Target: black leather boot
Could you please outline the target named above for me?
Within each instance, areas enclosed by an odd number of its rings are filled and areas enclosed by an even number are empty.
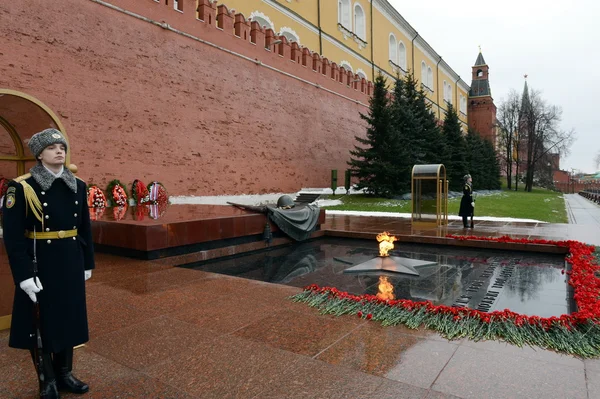
[[[46,353],[42,353],[43,363],[42,371],[37,369],[37,363],[33,351],[30,351],[38,376],[39,384],[39,395],[40,399],[60,399],[60,395],[58,391],[57,384],[53,368],[53,364],[51,355]]]
[[[52,380],[48,382],[40,382],[40,399],[60,399],[60,395],[58,391],[57,384],[56,380]]]
[[[73,348],[69,348],[54,354],[54,370],[55,372],[58,390],[78,394],[82,394],[89,391],[89,386],[72,375],[73,359]]]

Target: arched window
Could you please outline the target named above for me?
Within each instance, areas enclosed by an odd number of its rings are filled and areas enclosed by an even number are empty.
[[[467,101],[466,97],[461,94],[460,95],[460,111],[465,114],[466,114],[467,110],[466,111],[467,105]]]
[[[403,42],[400,41],[398,47],[398,64],[402,69],[406,71],[407,69],[406,52],[406,48]]]
[[[352,71],[353,73],[353,69],[348,61],[344,60],[342,60],[339,65],[339,66],[344,68],[347,71]]]
[[[288,27],[282,27],[280,30],[279,35],[281,35],[285,36],[289,43],[295,42],[299,44],[300,44],[300,40],[299,37],[296,32],[292,29]]]
[[[351,10],[350,0],[338,0],[338,22],[347,29],[351,31],[352,29],[351,18],[350,14]]]
[[[452,85],[450,84],[448,84],[448,97],[447,101],[451,104],[453,104],[452,95]]]
[[[444,79],[443,84],[443,99],[446,101],[448,101],[448,85],[446,81]]]
[[[397,63],[397,42],[395,36],[391,33],[390,32],[389,41],[389,58],[393,63]]]
[[[255,21],[259,23],[261,27],[267,29],[269,28],[275,31],[275,29],[274,25],[268,16],[267,16],[261,12],[257,11],[255,11],[251,13],[249,18],[253,21]]]
[[[477,77],[483,77],[483,72],[480,68],[478,71],[477,69]]]
[[[427,84],[430,89],[433,90],[434,85],[433,82],[433,73],[432,68],[428,66],[427,69]]]
[[[360,39],[365,40],[366,38],[366,23],[365,14],[362,7],[359,3],[356,3],[354,7],[354,32]]]
[[[359,68],[360,69],[357,69],[356,73],[359,77],[364,79],[367,80],[367,78],[366,74],[363,70]]]
[[[426,86],[428,85],[427,68],[427,67],[424,61],[422,61],[421,66],[421,83]]]

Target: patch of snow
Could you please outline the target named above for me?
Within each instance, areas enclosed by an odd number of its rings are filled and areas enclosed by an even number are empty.
[[[350,215],[354,216],[377,217],[411,218],[411,213],[383,212],[350,211],[332,210],[326,210],[326,214],[335,215]],[[491,221],[514,222],[528,222],[547,223],[547,222],[531,219],[526,219],[503,217],[479,216],[475,216],[474,221]],[[462,217],[454,215],[449,215],[448,220],[462,220]]]

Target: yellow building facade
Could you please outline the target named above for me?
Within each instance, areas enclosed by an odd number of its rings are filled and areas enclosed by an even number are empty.
[[[420,81],[432,105],[432,110],[439,119],[443,119],[449,102],[457,111],[464,130],[467,130],[467,99],[470,88],[400,14],[387,0],[220,0],[219,2],[268,28],[273,29],[277,34],[284,35],[290,41],[296,41],[302,46],[319,53],[331,61],[364,77],[369,80],[373,80],[377,73],[382,72],[389,82],[399,74],[403,75],[410,71]]]

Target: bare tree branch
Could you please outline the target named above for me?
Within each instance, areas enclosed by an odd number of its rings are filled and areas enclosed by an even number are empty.
[[[560,129],[560,123],[562,119],[562,109],[557,106],[548,104],[542,97],[539,91],[532,90],[529,95],[529,99],[522,107],[520,123],[522,129],[526,134],[526,191],[532,191],[535,177],[538,181],[547,180],[552,183],[552,161],[548,158],[550,154],[567,155],[575,137],[575,130],[565,131]]]
[[[512,175],[514,163],[519,161],[519,156],[518,151],[519,147],[518,143],[519,139],[519,120],[521,112],[521,97],[515,90],[511,90],[508,95],[507,99],[501,102],[498,108],[497,119],[498,134],[499,142],[498,141],[501,165],[506,175],[508,189],[512,189]]]

